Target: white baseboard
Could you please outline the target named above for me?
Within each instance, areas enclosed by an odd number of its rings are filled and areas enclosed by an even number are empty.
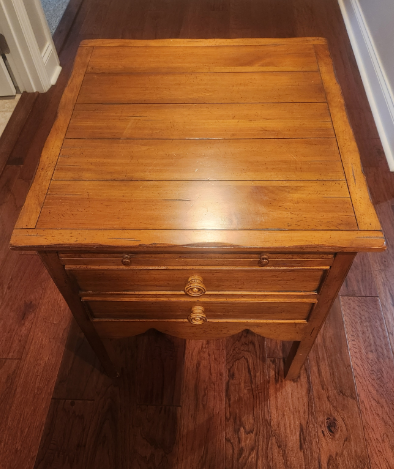
[[[386,156],[391,171],[394,171],[394,98],[391,91],[372,38],[361,9],[358,0],[338,0],[350,40],[360,72],[361,76],[371,108],[377,128]]]

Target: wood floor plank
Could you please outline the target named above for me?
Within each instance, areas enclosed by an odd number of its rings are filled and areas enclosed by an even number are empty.
[[[370,262],[368,253],[359,253],[356,257],[341,289],[339,294],[342,296],[378,296],[378,291],[376,286],[372,269]]]
[[[363,428],[352,372],[343,325],[342,316],[339,300],[336,300],[309,356],[311,380],[317,425],[318,444],[320,448],[322,468],[343,467],[351,469],[366,469],[370,467],[364,436]]]
[[[278,340],[266,338],[265,348],[266,350],[266,358],[285,358],[289,354],[292,344],[292,342]]]
[[[125,449],[125,443],[128,433],[122,433],[129,429],[122,424],[123,421],[128,421],[129,414],[126,410],[129,404],[127,401],[121,410],[120,399],[120,390],[119,385],[115,385],[111,380],[107,379],[101,387],[99,395],[95,401],[93,408],[93,414],[86,442],[86,450],[84,451],[82,467],[86,468],[105,469],[114,467],[122,469],[126,468],[125,462],[129,456]],[[125,413],[123,420],[120,414],[123,410]]]
[[[0,358],[22,358],[37,314],[41,307],[41,302],[47,289],[52,287],[50,278],[37,256],[24,256],[19,253],[9,251],[2,263],[2,273],[0,283],[1,288],[0,295]]]
[[[0,446],[0,453],[2,457],[2,462],[7,469],[32,468],[34,464],[51,399],[70,323],[70,313],[63,299],[53,284],[47,288],[36,315],[34,330],[30,336],[15,382],[14,389],[6,418],[5,428]]]
[[[179,140],[175,141],[161,140],[111,140],[69,139],[64,142],[53,177],[54,180],[209,180],[274,180],[279,178],[283,180],[344,180],[343,169],[335,139],[292,139],[210,140]],[[222,161],[218,172],[218,160]],[[175,164],[178,171],[172,171]]]
[[[236,103],[282,102],[326,102],[325,95],[319,72],[266,72],[264,73],[249,73],[245,74],[235,73],[216,74],[208,73],[180,74],[176,73],[164,74],[150,74],[146,73],[134,74],[86,74],[77,100],[78,104],[113,103],[136,104],[174,103],[178,104]]]
[[[150,330],[136,339],[137,343],[137,377],[136,402],[141,406],[180,406],[184,362],[185,344],[185,340],[165,335],[154,330]],[[162,412],[167,412],[164,408]]]
[[[177,463],[176,467],[180,469],[188,469],[192,467],[196,469],[225,469],[225,341],[222,339],[213,341],[186,341],[184,377],[181,404],[182,410],[179,423]]]
[[[92,416],[94,401],[83,400],[83,401],[52,399],[48,414],[47,419],[40,446],[35,463],[34,469],[50,469],[54,468],[61,469],[71,468],[76,469],[87,469],[83,464],[83,456],[85,451],[87,436]]]
[[[320,451],[317,442],[316,425],[312,392],[307,370],[303,367],[299,379],[292,381],[284,380],[284,363],[282,359],[267,359],[269,390],[270,416],[270,434],[269,449],[270,467],[287,469],[314,468],[320,467]]]
[[[372,468],[388,469],[394,467],[394,396],[392,391],[394,386],[394,356],[390,345],[380,304],[379,299],[374,297],[364,298],[342,297],[341,302],[352,365],[356,383],[360,406],[362,412],[365,436]]]
[[[394,350],[394,306],[393,302],[394,292],[394,286],[392,280],[394,273],[393,250],[394,252],[394,198],[386,191],[389,180],[383,184],[382,181],[379,181],[380,189],[380,201],[376,207],[379,217],[382,221],[382,225],[387,242],[387,250],[375,256],[369,256],[375,282],[377,288],[386,325],[392,349]]]
[[[204,229],[220,229],[255,230],[260,229],[309,230],[358,230],[353,210],[345,182],[339,181],[309,182],[277,181],[209,181],[145,181],[141,182],[127,181],[118,182],[110,181],[52,181],[36,228],[77,229],[178,229],[181,225],[185,230]],[[239,212],[238,207],[244,207],[244,212]],[[272,205],[276,207],[275,211],[269,209]]]
[[[266,376],[265,342],[263,338],[249,331],[245,331],[226,340],[226,368],[227,372],[226,385],[226,421],[225,425],[226,437],[225,454],[226,460],[225,465],[226,469],[245,468],[251,469],[256,468],[262,469],[268,466],[269,419],[268,398],[268,392]]]
[[[53,40],[56,50],[59,55],[65,44],[69,33],[75,20],[77,16],[80,11],[81,6],[84,0],[70,0],[55,31],[53,35]]]
[[[23,92],[0,138],[0,174],[1,174],[6,164],[17,165],[22,163],[15,159],[9,158],[26,122],[31,111],[38,96],[38,93],[31,93]]]
[[[271,103],[267,104],[224,104],[190,105],[172,104],[76,104],[65,138],[111,138],[134,139],[205,139],[272,138],[333,138],[334,133],[327,105],[323,103]]]
[[[0,416],[3,416],[0,420],[0,434],[3,435],[5,430],[5,423],[4,419],[8,413],[9,405],[12,399],[12,394],[14,390],[14,385],[20,364],[20,360],[16,359],[0,359]]]
[[[109,68],[114,73],[156,72],[164,72],[168,71],[175,72],[224,72],[241,71],[245,72],[270,71],[317,71],[317,63],[311,44],[276,44],[275,45],[253,46],[239,46],[235,49],[224,46],[199,47],[194,46],[178,47],[175,55],[172,47],[160,47],[150,46],[149,48],[141,47],[97,47],[94,52],[88,68],[88,73],[98,73],[107,72]]]
[[[96,399],[102,388],[103,383],[108,379],[103,372],[99,361],[96,355],[91,348],[84,335],[74,320],[71,325],[66,344],[55,387],[52,395],[53,399],[68,400],[88,400],[92,401]]]
[[[132,425],[133,429],[134,439],[133,452],[129,460],[129,469],[172,469],[180,466],[176,465],[177,438],[179,419],[180,421],[181,408],[174,406],[156,406],[137,406],[134,412]]]

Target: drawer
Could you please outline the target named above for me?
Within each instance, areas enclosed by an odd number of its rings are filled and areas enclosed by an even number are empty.
[[[197,276],[201,278],[207,294],[214,292],[280,291],[289,291],[312,292],[317,291],[326,271],[318,268],[311,269],[299,268],[288,269],[284,268],[234,268],[230,270],[223,268],[201,268],[192,270],[175,268],[151,269],[138,268],[132,269],[124,267],[100,269],[71,267],[66,266],[67,271],[75,277],[82,291],[105,292],[161,291],[178,292],[184,291],[190,277]]]
[[[96,319],[158,320],[188,320],[193,324],[193,314],[202,314],[205,318],[203,322],[213,320],[306,320],[314,303],[312,299],[295,298],[281,300],[277,298],[267,299],[255,298],[242,298],[236,299],[230,298],[227,302],[225,298],[215,299],[204,297],[197,301],[186,297],[162,297],[158,296],[154,298],[150,297],[83,297],[82,300],[88,304],[92,317]]]
[[[100,253],[60,253],[59,257],[62,263],[67,266],[131,266],[150,266],[154,267],[167,266],[188,266],[192,267],[205,266],[272,267],[320,267],[325,270],[333,264],[334,254],[298,253],[223,253],[219,254],[205,253],[198,254],[154,253],[114,253],[110,254]]]

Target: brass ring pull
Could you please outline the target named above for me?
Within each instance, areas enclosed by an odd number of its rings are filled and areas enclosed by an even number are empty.
[[[204,308],[201,306],[194,306],[193,308],[192,306],[192,311],[188,317],[188,320],[191,324],[196,325],[200,325],[206,322],[207,318],[204,312]]]
[[[130,266],[131,264],[131,256],[127,254],[125,254],[122,259],[122,261],[121,261],[124,266]]]
[[[189,277],[188,281],[185,287],[185,293],[189,295],[190,296],[199,296],[203,295],[206,291],[206,289],[203,283],[203,278],[197,275],[192,275],[194,276]]]
[[[261,267],[263,267],[269,264],[269,259],[267,255],[261,254],[260,258],[258,262],[258,265]]]

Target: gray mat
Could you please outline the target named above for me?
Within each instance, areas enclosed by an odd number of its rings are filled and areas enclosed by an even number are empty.
[[[53,35],[67,6],[70,0],[41,0],[42,6],[48,22],[51,33]]]

